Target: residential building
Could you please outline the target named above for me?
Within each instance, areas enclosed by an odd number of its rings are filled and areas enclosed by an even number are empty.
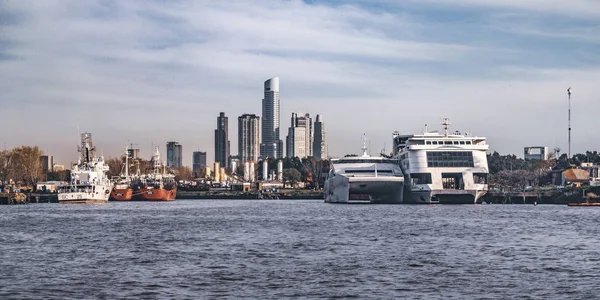
[[[275,77],[267,80],[264,84],[264,97],[262,101],[262,138],[260,146],[260,158],[282,158],[283,154],[283,143],[280,137],[280,109],[279,78]]]
[[[136,160],[140,158],[140,149],[136,148],[128,148],[127,150],[129,159],[133,159]]]
[[[167,167],[173,169],[178,168],[182,166],[182,145],[177,142],[167,142]]]
[[[46,174],[46,173],[50,172],[54,172],[54,165],[53,156],[43,155],[41,157],[40,155],[40,160],[42,167],[42,173]]]
[[[322,116],[317,114],[314,124],[313,148],[312,156],[319,159],[327,159],[328,156],[327,151],[327,147],[325,131],[325,124],[323,123]]]
[[[527,160],[548,160],[549,151],[548,153],[548,147],[539,146],[535,146],[533,147],[524,147],[524,159]]]
[[[192,171],[196,173],[196,172],[200,172],[204,170],[204,169],[207,165],[206,160],[206,152],[197,151],[193,151],[193,164]]]
[[[238,118],[238,155],[240,159],[244,162],[248,160],[258,161],[260,154],[259,128],[260,124],[260,117],[253,114],[244,114]]]
[[[295,157],[304,158],[312,155],[313,145],[313,128],[312,119],[309,114],[299,115],[296,113],[292,113],[291,124],[288,130],[288,135],[286,138],[286,157]]]
[[[228,117],[226,117],[224,112],[220,112],[220,114],[217,118],[217,128],[215,131],[215,162],[219,162],[221,167],[228,168],[228,159],[230,155],[230,142],[228,138]]]

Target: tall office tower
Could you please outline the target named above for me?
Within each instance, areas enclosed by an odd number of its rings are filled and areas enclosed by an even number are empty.
[[[129,159],[131,159],[135,160],[139,159],[140,149],[138,148],[128,148],[127,151]]]
[[[317,114],[316,119],[314,123],[314,128],[313,151],[313,156],[318,159],[327,159],[327,148],[325,130],[325,125],[322,120],[321,116]]]
[[[181,167],[182,165],[182,145],[177,142],[167,142],[167,167],[172,169]]]
[[[206,166],[206,152],[196,151],[194,152],[193,153],[193,166],[192,171],[195,172],[199,172],[203,171]]]
[[[283,155],[283,143],[280,138],[280,107],[279,84],[279,78],[275,77],[267,80],[264,84],[264,98],[262,101],[262,141],[260,145],[260,158],[281,158]]]
[[[217,120],[217,128],[215,131],[215,162],[219,162],[221,167],[228,168],[228,161],[230,154],[230,142],[228,139],[228,117],[226,117],[224,112],[220,112],[220,114]]]
[[[308,113],[298,116],[298,113],[292,113],[291,123],[286,140],[286,148],[287,146],[286,155],[288,157],[295,157],[304,158],[313,155],[313,128],[312,119]]]
[[[249,160],[254,161],[258,161],[260,153],[259,128],[260,124],[260,117],[253,114],[244,114],[238,118],[238,155],[242,162],[248,161]]]
[[[49,172],[54,172],[54,165],[53,156],[43,155],[41,156],[40,157],[40,162],[42,167],[42,171],[44,174],[44,175]]]

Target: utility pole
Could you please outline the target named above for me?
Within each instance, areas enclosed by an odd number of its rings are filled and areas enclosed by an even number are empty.
[[[571,109],[571,88],[570,86],[567,90],[568,96],[568,158],[567,160],[570,164],[571,154]]]

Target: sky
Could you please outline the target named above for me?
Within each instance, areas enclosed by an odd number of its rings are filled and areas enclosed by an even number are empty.
[[[237,154],[237,117],[247,112],[260,115],[264,80],[280,77],[281,137],[284,142],[292,112],[323,116],[330,156],[361,152],[363,132],[369,141],[372,154],[391,149],[392,131],[408,134],[441,129],[442,118],[450,118],[451,129],[487,137],[491,151],[522,156],[524,146],[546,146],[568,152],[568,101],[566,89],[571,86],[572,153],[600,149],[598,130],[600,66],[600,0],[411,0],[285,1],[281,0],[227,1],[155,0],[145,1],[69,0],[53,1],[0,0],[0,139],[6,149],[22,145],[37,145],[63,165],[76,161],[80,132],[92,132],[96,146],[106,158],[119,156],[128,142],[141,149],[141,155],[149,159],[153,145],[158,145],[166,157],[166,141],[178,141],[183,145],[184,165],[191,166],[192,151],[206,151],[209,163],[214,160],[214,132],[219,111],[228,115],[232,155]]]

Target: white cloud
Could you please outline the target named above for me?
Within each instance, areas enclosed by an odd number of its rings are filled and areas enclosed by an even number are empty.
[[[284,140],[292,111],[323,115],[326,122],[330,153],[341,156],[349,149],[359,150],[363,131],[371,137],[373,148],[381,149],[393,130],[409,132],[421,130],[426,122],[433,128],[442,117],[451,117],[457,128],[489,136],[491,141],[510,141],[492,145],[493,149],[516,153],[531,140],[551,147],[563,141],[557,138],[562,130],[564,88],[572,84],[579,98],[576,105],[586,104],[587,110],[578,110],[577,127],[591,126],[590,112],[599,108],[592,88],[600,78],[597,64],[581,70],[565,68],[562,64],[539,66],[533,62],[543,56],[569,55],[546,49],[532,49],[513,44],[523,40],[517,32],[522,25],[532,32],[545,30],[538,22],[521,23],[522,19],[496,18],[492,26],[511,26],[504,34],[514,34],[512,44],[506,43],[490,32],[486,44],[464,39],[471,31],[491,30],[489,24],[468,24],[440,21],[429,25],[422,17],[394,11],[376,11],[360,5],[311,5],[298,1],[238,1],[179,2],[91,1],[9,1],[4,6],[14,20],[1,26],[0,47],[0,106],[4,113],[3,124],[21,124],[5,136],[10,145],[38,143],[64,163],[74,159],[77,130],[91,130],[106,155],[118,155],[125,140],[139,143],[144,155],[149,155],[152,143],[164,145],[167,140],[178,140],[184,145],[185,164],[191,164],[191,152],[199,148],[208,152],[209,161],[213,156],[213,140],[216,118],[221,110],[228,115],[233,155],[237,152],[237,117],[243,113],[261,114],[262,82],[278,75],[282,83],[281,135]],[[597,54],[582,46],[572,59],[579,62],[597,59]],[[490,5],[533,10],[530,4],[485,2]],[[452,5],[474,6],[472,1],[462,0]],[[600,145],[580,143],[575,149],[584,149]],[[578,0],[576,7],[590,3]],[[583,140],[578,131],[574,129],[574,136]],[[557,122],[548,122],[549,116],[557,118]]]

